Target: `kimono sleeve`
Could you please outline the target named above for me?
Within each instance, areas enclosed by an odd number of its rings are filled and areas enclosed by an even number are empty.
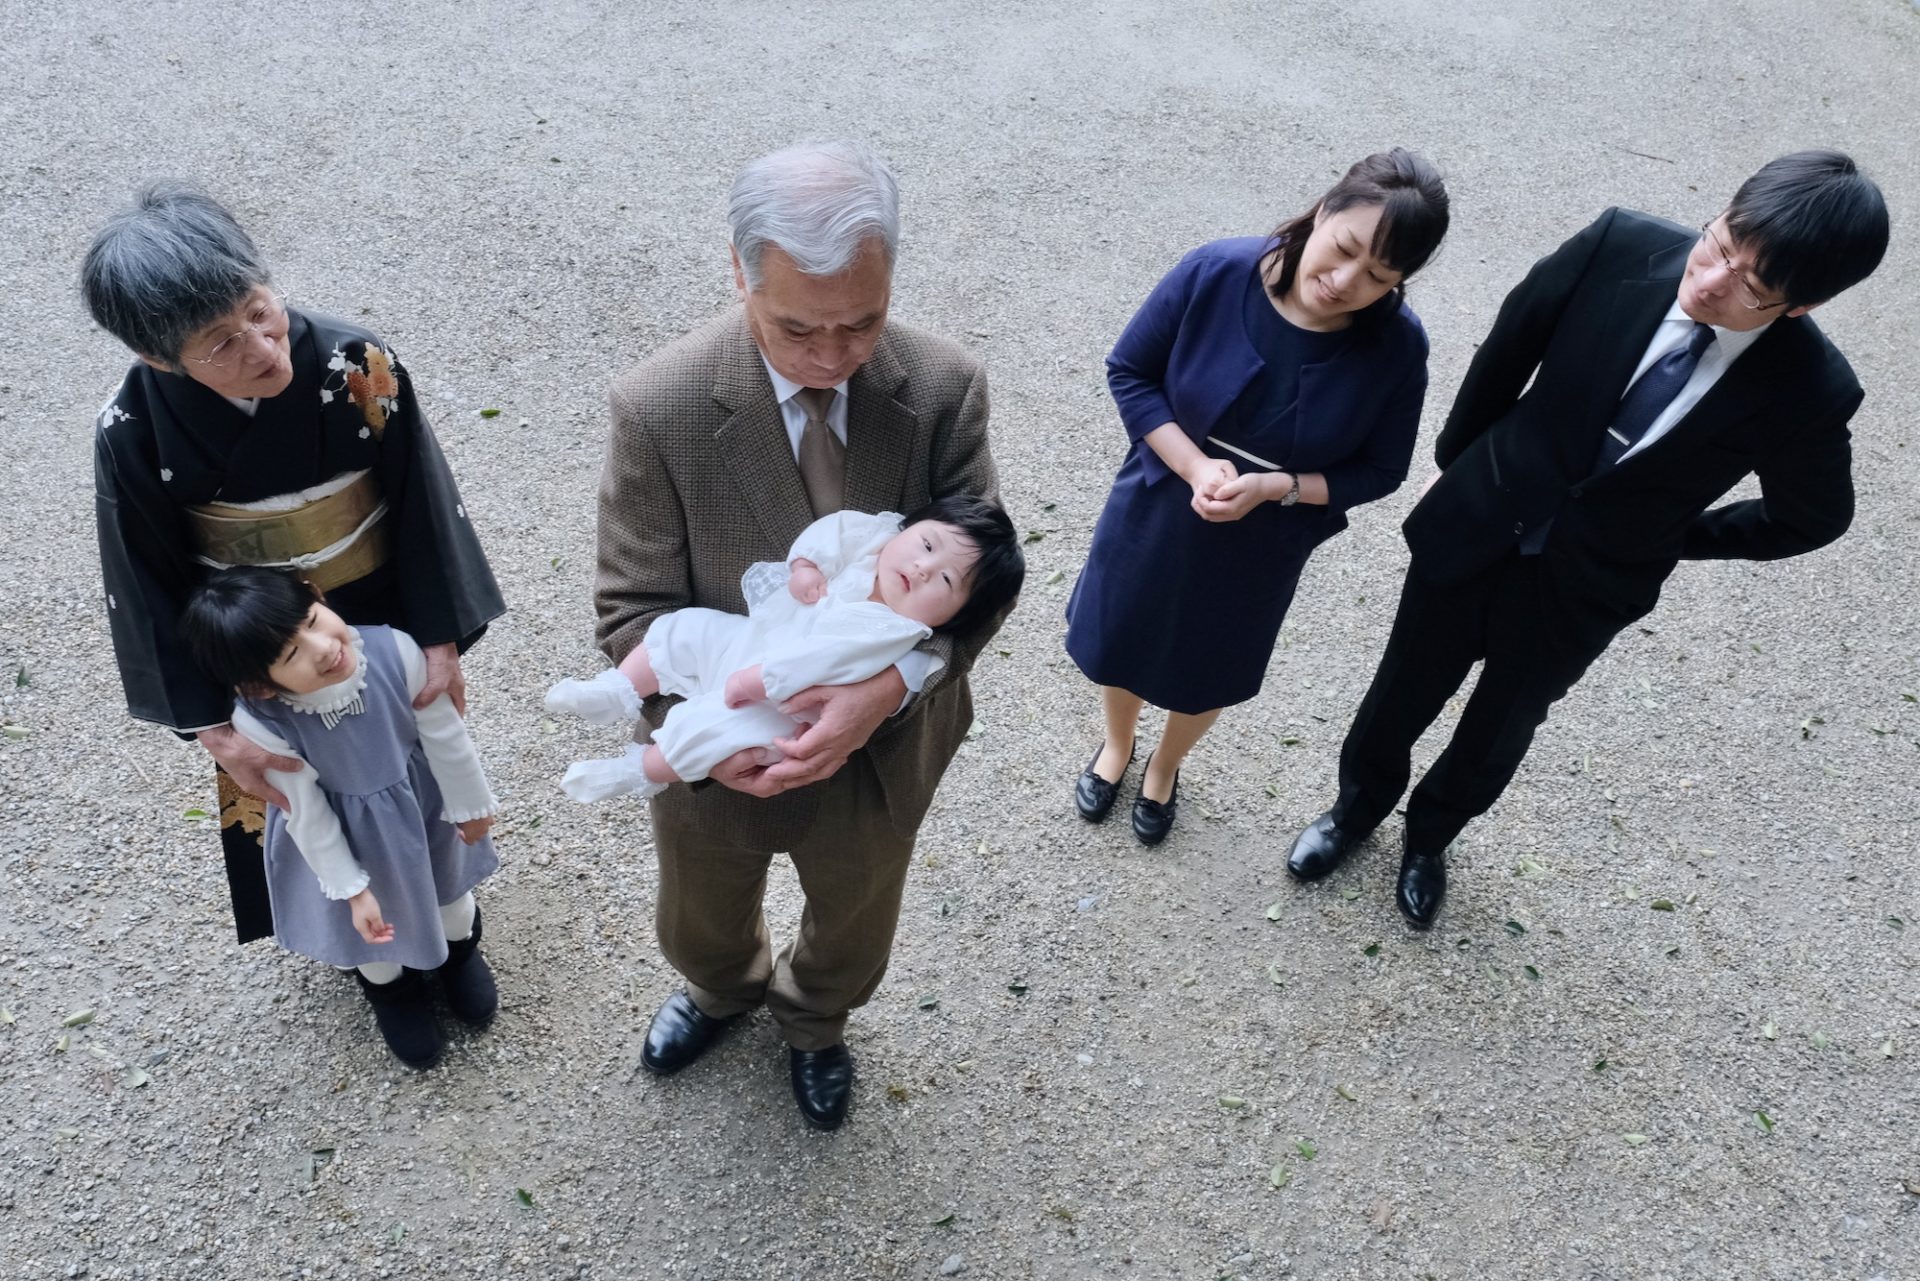
[[[177,512],[157,488],[126,468],[138,461],[119,449],[109,431],[99,430],[95,442],[96,523],[110,632],[129,711],[134,717],[187,733],[227,723],[233,694],[202,675],[178,632],[178,619],[196,575]]]
[[[483,634],[487,623],[505,612],[503,599],[434,433],[421,412],[410,378],[395,356],[390,365],[397,386],[393,408],[382,426],[380,471],[393,525],[393,558],[407,630],[421,645],[456,643],[463,651]]]

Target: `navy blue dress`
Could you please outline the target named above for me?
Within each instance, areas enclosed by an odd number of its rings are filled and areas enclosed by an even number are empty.
[[[1131,441],[1067,608],[1069,653],[1090,681],[1125,689],[1167,710],[1196,714],[1247,700],[1257,694],[1302,568],[1313,548],[1346,527],[1345,509],[1390,493],[1406,476],[1426,385],[1426,339],[1413,313],[1391,296],[1335,334],[1301,330],[1282,318],[1267,297],[1257,266],[1268,241],[1244,237],[1195,249],[1155,290],[1108,357],[1109,382]],[[1237,522],[1211,523],[1192,512],[1190,486],[1164,466],[1143,437],[1171,420],[1211,456],[1228,459],[1242,473],[1276,470],[1325,474],[1331,501],[1326,505],[1262,503]]]

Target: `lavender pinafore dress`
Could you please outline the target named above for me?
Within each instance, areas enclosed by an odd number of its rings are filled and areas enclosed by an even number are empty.
[[[248,709],[289,744],[317,773],[319,785],[339,819],[348,847],[370,876],[369,885],[395,935],[389,944],[369,944],[354,930],[348,901],[328,899],[287,831],[284,812],[269,806],[264,855],[276,938],[287,949],[339,967],[385,962],[431,970],[449,956],[438,906],[455,901],[496,870],[498,863],[490,836],[471,846],[461,841],[454,826],[442,819],[443,801],[421,746],[400,655],[387,626],[359,628],[366,660],[363,711],[343,716],[329,729],[320,715],[299,711],[276,699],[245,701]]]

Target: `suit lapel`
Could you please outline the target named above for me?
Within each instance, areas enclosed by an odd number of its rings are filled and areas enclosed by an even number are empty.
[[[873,354],[848,382],[849,409],[844,505],[849,510],[872,512],[898,509],[903,505],[919,434],[919,416],[898,401],[897,394],[906,380],[906,371],[884,334]]]
[[[717,402],[733,413],[715,434],[714,441],[755,518],[769,541],[784,549],[814,519],[789,438],[762,357],[747,328],[743,311],[729,330],[713,393]]]

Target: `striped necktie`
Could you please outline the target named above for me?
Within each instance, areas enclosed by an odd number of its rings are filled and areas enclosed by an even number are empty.
[[[1716,337],[1711,325],[1696,322],[1685,343],[1668,352],[1646,369],[1622,397],[1613,422],[1602,437],[1593,468],[1596,473],[1613,466],[1638,442],[1684,388],[1695,371],[1703,353]]]

